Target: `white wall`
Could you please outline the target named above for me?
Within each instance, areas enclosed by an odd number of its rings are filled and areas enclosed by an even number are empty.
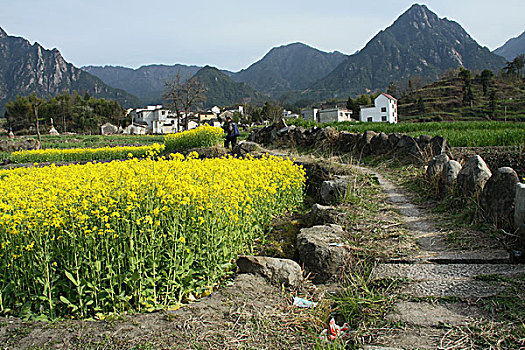
[[[316,118],[318,111],[318,109],[317,109],[313,108],[315,109],[302,110],[301,113],[302,117],[304,120],[317,121]]]
[[[381,94],[375,99],[374,103],[375,107],[361,107],[360,112],[360,121],[367,122],[380,122],[397,123],[397,101],[389,98],[383,94]]]
[[[319,113],[319,122],[323,123],[326,122],[332,122],[336,121],[340,122],[345,121],[350,121],[351,119],[351,112],[347,110],[343,109],[329,109],[327,110],[320,110]]]

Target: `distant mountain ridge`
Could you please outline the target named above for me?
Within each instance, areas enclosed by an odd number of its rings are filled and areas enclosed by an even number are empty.
[[[235,81],[217,68],[209,66],[205,66],[196,73],[191,79],[199,82],[204,85],[207,90],[205,94],[207,99],[204,103],[204,108],[209,108],[215,105],[224,106],[240,103],[250,103],[259,102],[264,99],[260,93],[245,83]]]
[[[182,83],[190,78],[203,67],[197,66],[189,66],[180,64],[170,65],[162,65],[152,65],[142,66],[136,69],[118,66],[86,66],[82,67],[83,70],[98,77],[105,83],[113,87],[125,90],[138,97],[144,105],[149,104],[162,104],[162,95],[165,89],[165,82],[172,80],[180,73]]]
[[[24,96],[34,93],[42,97],[49,97],[66,92],[71,93],[75,91],[81,94],[89,93],[93,97],[115,99],[125,107],[129,107],[138,103],[138,99],[134,96],[123,90],[113,88],[105,84],[98,78],[77,68],[64,60],[61,54],[57,49],[49,50],[45,49],[36,42],[32,45],[29,41],[20,37],[10,36],[0,27],[0,115],[4,115],[5,105],[9,100],[14,99],[17,95]]]
[[[381,31],[359,52],[349,57],[329,74],[314,84],[303,94],[324,98],[338,97],[358,94],[377,89],[385,90],[391,81],[396,82],[408,79],[413,76],[417,75],[431,81],[438,79],[441,74],[448,69],[463,66],[469,69],[485,69],[500,70],[505,64],[505,59],[490,52],[486,47],[481,47],[458,23],[445,19],[441,19],[424,5],[415,4],[398,18],[391,26]]]
[[[525,53],[525,32],[517,37],[509,39],[505,44],[493,51],[494,53],[504,57],[510,62],[514,60],[518,56]]]
[[[348,57],[337,51],[330,53],[324,52],[299,42],[273,48],[260,60],[243,70],[231,76],[236,81],[244,82],[248,84],[259,91],[274,97],[278,97],[292,90],[302,90],[307,88],[316,81],[329,73]]]

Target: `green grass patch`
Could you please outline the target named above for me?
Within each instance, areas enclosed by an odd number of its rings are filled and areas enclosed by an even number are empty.
[[[414,136],[426,135],[433,136],[439,135],[447,139],[448,144],[453,147],[472,147],[503,146],[522,145],[525,141],[525,123],[515,122],[477,121],[437,122],[389,124],[385,123],[345,122],[335,122],[319,124],[311,121],[306,121],[299,119],[287,120],[287,124],[308,127],[312,127],[316,126],[325,127],[329,126],[341,131],[360,133],[367,131],[390,133],[402,133]]]

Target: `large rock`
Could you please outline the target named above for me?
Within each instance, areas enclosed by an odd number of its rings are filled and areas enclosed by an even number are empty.
[[[262,148],[257,143],[248,141],[243,141],[245,142],[240,142],[235,148],[233,152],[238,156],[241,157],[246,157],[248,154],[255,155],[262,153]]]
[[[250,273],[260,275],[272,283],[280,285],[280,284],[284,284],[287,286],[298,286],[303,279],[301,267],[294,260],[257,256],[242,256],[238,258],[237,263],[240,273]]]
[[[340,222],[339,218],[343,213],[340,212],[335,208],[331,206],[326,206],[315,203],[312,207],[311,211],[309,213],[308,218],[308,222],[309,226],[329,224],[336,224]]]
[[[447,143],[446,139],[440,136],[434,136],[430,141],[430,151],[432,156],[438,155],[446,152],[447,148]]]
[[[494,175],[492,175],[485,185],[481,194],[480,201],[481,207],[485,213],[485,217],[491,222],[501,227],[508,228],[512,228],[512,224],[514,220],[514,201],[516,194],[516,185],[519,181],[518,175],[512,168],[506,167],[498,169]]]
[[[512,228],[512,225],[514,217],[514,205],[516,190],[516,184],[520,181],[517,174],[511,167],[502,167],[497,170],[486,183],[480,198],[480,204],[485,214],[486,219],[500,227],[507,228]]]
[[[514,226],[517,231],[521,239],[522,246],[525,247],[525,184],[519,183],[516,184],[515,201],[514,222]]]
[[[370,144],[370,153],[380,155],[385,154],[391,152],[393,148],[388,136],[384,133],[381,132],[380,134],[376,135],[371,139]]]
[[[341,203],[346,196],[348,187],[348,181],[347,177],[341,176],[331,180],[324,181],[321,183],[320,194],[320,200],[322,204],[337,204]]]
[[[323,128],[320,128],[316,130],[314,137],[314,142],[320,145],[322,141],[324,144],[328,143],[332,143],[337,141],[339,137],[339,132],[335,129],[331,127],[327,127]]]
[[[303,263],[308,270],[314,274],[313,281],[317,283],[322,283],[332,279],[336,279],[341,276],[345,266],[351,259],[351,255],[349,250],[345,244],[345,233],[341,226],[332,224],[321,226],[314,226],[310,228],[305,228],[301,230],[297,237],[297,249],[299,260]]]
[[[478,154],[467,159],[464,165],[458,175],[457,180],[457,186],[459,191],[462,191],[462,195],[468,196],[480,193],[484,189],[485,184],[492,175],[490,170],[484,161]]]
[[[339,136],[339,145],[338,149],[343,152],[352,152],[357,147],[361,134],[355,133],[341,132]]]
[[[306,130],[304,127],[300,126],[292,130],[291,135],[292,141],[297,145],[302,147],[306,146],[307,141]]]
[[[445,154],[440,154],[435,156],[434,156],[430,162],[428,164],[426,172],[426,176],[429,181],[433,181],[440,177],[445,165],[449,162],[449,157]]]
[[[403,135],[399,133],[393,133],[388,135],[389,138],[389,142],[392,144],[393,148],[396,148]]]
[[[406,156],[410,155],[418,157],[422,156],[420,147],[417,142],[414,138],[408,135],[403,135],[399,141],[396,145],[396,151],[397,155]]]
[[[277,132],[278,130],[275,125],[271,124],[273,125],[266,126],[260,129],[254,131],[250,134],[249,139],[250,141],[258,143],[263,145],[267,145],[273,143],[277,138],[278,137]]]
[[[454,160],[450,160],[444,164],[441,175],[440,184],[442,191],[448,191],[455,187],[458,175],[462,167],[460,163]]]
[[[358,147],[360,151],[364,154],[370,154],[371,150],[371,145],[370,145],[372,140],[377,134],[376,132],[372,131],[365,131],[362,135],[358,143]]]

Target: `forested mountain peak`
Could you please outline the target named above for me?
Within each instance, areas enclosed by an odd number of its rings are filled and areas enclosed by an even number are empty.
[[[278,97],[290,91],[305,89],[317,80],[328,74],[348,56],[336,51],[329,53],[318,50],[302,43],[297,42],[272,48],[262,59],[251,65],[246,69],[240,71],[232,76],[233,80],[245,82],[260,91],[274,97]]]
[[[6,103],[18,95],[27,96],[34,93],[42,97],[51,97],[63,93],[76,91],[82,94],[89,93],[92,97],[110,98],[118,101],[125,106],[133,106],[138,103],[138,99],[125,91],[112,88],[105,84],[99,79],[75,67],[66,61],[57,49],[47,50],[37,43],[31,44],[27,39],[7,35],[2,29],[0,35],[0,115],[4,113]]]
[[[482,70],[486,68],[496,71],[504,67],[505,62],[503,58],[492,53],[486,48],[481,46],[457,23],[444,18],[440,18],[424,5],[415,4],[399,17],[391,26],[381,31],[359,52],[349,57],[327,76],[312,86],[308,93],[319,98],[327,98],[348,95],[354,95],[377,89],[384,90],[392,82],[405,82],[414,77],[428,81],[433,81],[439,78],[447,69],[463,66],[469,69]]]
[[[522,54],[525,54],[525,32],[517,37],[513,38],[509,40],[502,46],[493,51],[494,53],[504,57],[509,61],[513,61],[516,57]]]

